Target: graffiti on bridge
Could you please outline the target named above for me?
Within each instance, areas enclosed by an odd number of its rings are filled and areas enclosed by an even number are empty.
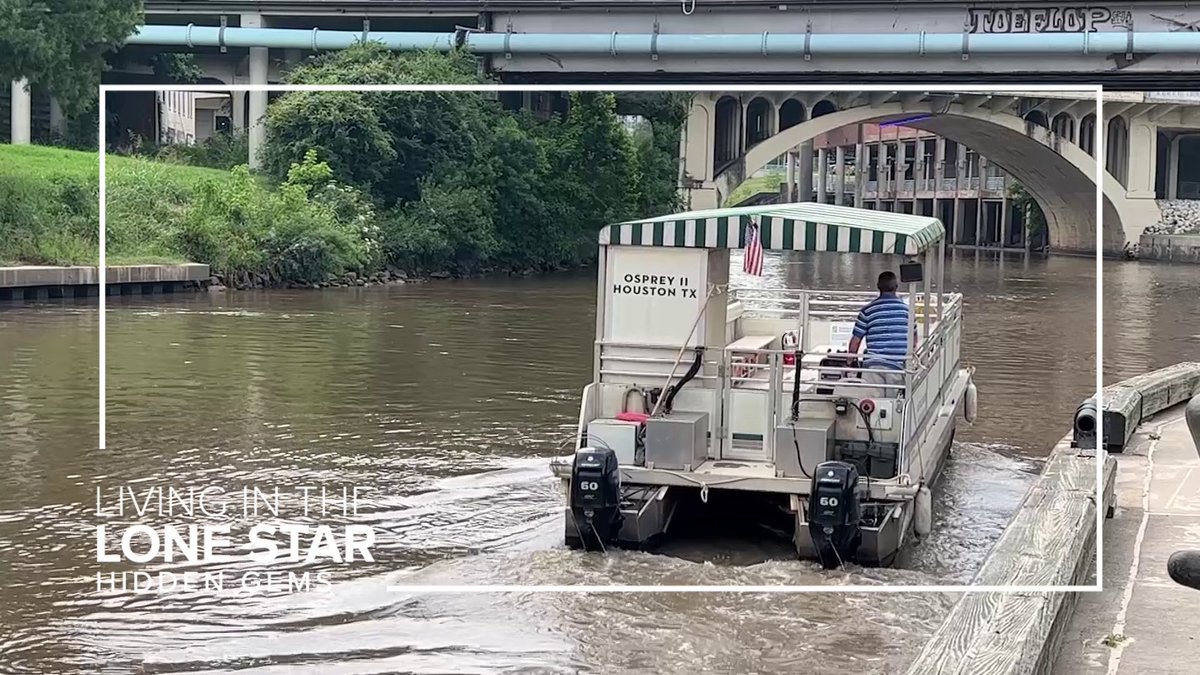
[[[1096,32],[1106,25],[1115,28],[1128,28],[1131,24],[1132,18],[1130,10],[1112,10],[1101,7],[1036,7],[1030,8],[968,9],[969,33],[1073,33]]]

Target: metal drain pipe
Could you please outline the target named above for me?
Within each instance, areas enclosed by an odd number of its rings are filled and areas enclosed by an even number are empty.
[[[952,56],[992,54],[1018,55],[1144,53],[1200,54],[1200,32],[1142,32],[991,34],[949,33],[851,34],[760,33],[756,34],[554,33],[504,33],[461,30],[455,33],[399,32],[371,32],[365,37],[394,51],[449,51],[458,47],[475,54],[551,54],[606,55],[614,57],[688,56],[805,57],[828,56]],[[320,51],[345,49],[363,40],[364,32],[313,29],[253,28],[224,28],[190,25],[185,26],[143,25],[128,40],[126,44],[199,47],[263,47]]]

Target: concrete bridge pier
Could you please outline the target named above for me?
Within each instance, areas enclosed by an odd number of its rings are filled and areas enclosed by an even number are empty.
[[[723,150],[716,145],[717,101],[708,96],[695,96],[692,101],[691,108],[684,127],[682,148],[683,177],[680,186],[684,203],[689,210],[713,209],[721,206],[722,196],[718,192],[715,180],[717,162]]]
[[[812,139],[802,142],[798,154],[798,178],[797,201],[804,202],[813,200],[813,176],[814,172],[813,167],[814,161]]]
[[[268,99],[267,92],[262,90],[248,92],[249,102],[249,130],[248,134],[249,156],[248,160],[251,168],[262,168],[262,147],[265,141],[265,119]],[[249,51],[249,69],[250,85],[268,84],[269,49],[261,47],[251,47]],[[266,28],[262,14],[244,14],[240,16],[242,28]]]
[[[865,146],[862,141],[862,125],[859,125],[859,131],[857,135],[859,141],[855,147],[855,181],[854,204],[855,208],[863,208],[864,204],[864,191],[866,179],[866,171]]]
[[[32,97],[27,79],[22,79],[11,82],[11,133],[10,137],[12,145],[22,145],[31,143]]]
[[[846,188],[845,171],[845,148],[841,145],[837,145],[835,153],[835,184],[834,205],[843,205]]]
[[[828,157],[826,149],[820,148],[817,152],[817,170],[816,179],[817,183],[816,194],[816,203],[827,203],[827,185],[828,163]]]

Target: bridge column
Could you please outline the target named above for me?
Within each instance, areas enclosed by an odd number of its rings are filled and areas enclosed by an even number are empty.
[[[955,244],[959,244],[963,231],[964,215],[962,202],[964,201],[956,195],[954,199],[954,205],[951,243]]]
[[[1155,195],[1156,173],[1156,126],[1143,116],[1138,116],[1130,120],[1127,140],[1120,154],[1127,164],[1127,196],[1132,199],[1146,198],[1153,199]],[[1154,223],[1146,223],[1142,227],[1153,224]]]
[[[975,244],[980,247],[983,244],[982,235],[987,230],[989,223],[987,214],[988,210],[986,204],[982,196],[986,183],[986,172],[987,160],[981,155],[977,155],[977,177],[978,181],[977,200],[977,210]]]
[[[1029,226],[1032,216],[1032,207],[1031,203],[1027,201],[1024,208],[1021,236],[1021,241],[1024,249],[1027,254],[1031,251],[1031,239]]]
[[[262,152],[265,139],[265,119],[268,97],[265,90],[257,90],[248,92],[249,104],[249,129],[248,138],[250,167],[257,169],[262,167]],[[253,46],[249,51],[249,84],[254,85],[264,85],[268,83],[269,49]],[[262,14],[242,14],[241,19],[241,26],[245,28],[265,28]]]
[[[720,207],[717,188],[714,180],[717,143],[723,141],[716,126],[716,99],[709,95],[697,95],[693,99],[689,113],[681,133],[681,161],[683,174],[680,185],[681,194],[686,208],[699,210]]]
[[[51,130],[60,138],[64,138],[67,133],[67,121],[57,97],[51,97],[49,104],[49,121]]]
[[[834,205],[843,205],[846,184],[845,181],[845,148],[841,145],[837,145],[835,153],[835,188]]]
[[[940,220],[942,219],[940,204],[941,202],[938,197],[938,192],[941,188],[945,172],[945,162],[944,157],[945,147],[945,142],[943,137],[937,136],[935,140],[935,147],[933,159],[934,165],[933,206],[933,215]],[[950,235],[949,242],[953,242],[953,235]],[[947,229],[951,229],[952,223]]]
[[[10,123],[10,143],[14,145],[23,145],[31,143],[32,99],[28,79],[13,80],[11,84]]]
[[[826,203],[827,197],[827,163],[828,157],[826,148],[819,148],[817,162],[817,188],[816,201],[819,203]]]
[[[239,135],[245,133],[246,129],[245,118],[245,110],[246,92],[235,91],[230,93],[231,101],[232,127],[234,132]]]
[[[784,201],[790,203],[796,201],[795,196],[795,187],[796,161],[797,159],[795,150],[789,150],[785,156],[785,186],[782,197]]]
[[[1007,245],[1008,239],[1008,235],[1010,227],[1011,206],[1007,195],[1002,198],[998,241],[1001,251]]]
[[[802,142],[798,155],[797,202],[807,202],[813,199],[813,170],[814,160],[812,139]]]
[[[1177,193],[1179,162],[1179,155],[1180,143],[1183,136],[1177,134],[1172,139],[1168,147],[1167,159],[1168,175],[1166,183],[1166,198],[1172,200],[1177,199]]]
[[[855,148],[856,170],[854,204],[855,208],[863,208],[864,202],[864,191],[868,173],[865,157],[865,147],[862,141],[862,132],[861,125],[859,125],[858,143]]]

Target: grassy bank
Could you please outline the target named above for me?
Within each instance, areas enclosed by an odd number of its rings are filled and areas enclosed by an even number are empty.
[[[774,193],[778,192],[780,184],[786,179],[782,172],[772,172],[768,171],[764,175],[756,176],[746,180],[733,191],[725,201],[724,206],[735,206],[748,199],[758,194],[767,192]]]
[[[0,262],[35,264],[96,264],[98,257],[98,154],[49,147],[0,145],[0,258]],[[185,256],[169,244],[168,232],[177,228],[181,216],[202,184],[224,180],[228,172],[113,156],[107,159],[108,181],[109,260],[115,264],[182,261]]]
[[[323,282],[348,271],[363,272],[379,265],[371,252],[379,246],[369,238],[375,212],[354,190],[332,182],[328,166],[309,157],[278,183],[251,174],[244,166],[227,171],[110,155],[106,163],[107,262],[114,264],[204,262],[236,286]],[[48,147],[0,145],[0,264],[97,264],[99,251],[99,163],[97,154]]]
[[[252,174],[244,165],[223,168],[242,154],[240,138],[212,145],[160,150],[145,158],[113,157],[107,164],[106,254],[113,263],[185,260],[206,263],[230,285],[320,284],[398,274],[435,277],[548,271],[574,267],[594,259],[596,232],[604,225],[677,209],[678,141],[689,99],[673,93],[576,92],[555,104],[563,113],[544,120],[480,92],[304,92],[284,94],[268,106],[262,172]],[[90,263],[98,258],[97,159],[93,154],[46,148],[2,146],[0,156],[0,260],[47,264]],[[370,43],[316,58],[289,71],[286,80],[301,84],[371,82],[483,82],[472,58],[463,54],[395,54]]]

